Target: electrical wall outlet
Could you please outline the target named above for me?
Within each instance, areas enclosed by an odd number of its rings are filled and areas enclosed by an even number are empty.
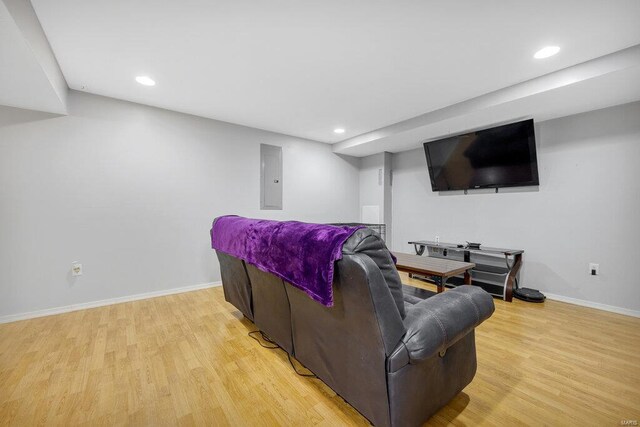
[[[589,266],[589,274],[592,275],[599,275],[599,264],[594,263],[590,263]]]
[[[71,270],[72,276],[81,276],[83,273],[82,268],[82,264],[77,262],[73,262],[75,263],[72,263],[72,268]]]

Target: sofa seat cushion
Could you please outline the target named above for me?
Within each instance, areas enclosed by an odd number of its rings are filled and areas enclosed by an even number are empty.
[[[436,295],[436,292],[431,291],[413,286],[403,284],[402,287],[405,304],[414,305],[419,303],[426,299]]]

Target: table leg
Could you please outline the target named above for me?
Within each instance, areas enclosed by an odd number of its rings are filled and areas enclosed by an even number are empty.
[[[472,279],[468,269],[464,273],[464,284],[467,285],[471,285],[472,283]]]
[[[442,277],[438,276],[432,276],[433,279],[437,287],[437,293],[442,293],[444,290],[444,280]]]
[[[514,263],[512,268],[511,268],[507,278],[505,290],[504,300],[508,302],[512,302],[513,293],[513,289],[516,276],[521,268],[522,262],[522,254],[518,254],[514,256]]]

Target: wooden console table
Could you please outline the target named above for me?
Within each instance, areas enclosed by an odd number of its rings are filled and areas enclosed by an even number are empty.
[[[445,283],[448,278],[464,273],[464,284],[471,284],[471,278],[469,271],[475,267],[474,263],[456,261],[439,258],[416,255],[397,252],[392,253],[397,259],[396,266],[397,270],[431,277],[436,284],[438,293],[443,292]]]
[[[426,248],[435,249],[442,252],[445,258],[449,251],[454,252],[461,252],[465,262],[470,262],[472,254],[485,255],[490,255],[504,257],[506,266],[502,267],[486,264],[477,263],[472,271],[472,275],[475,272],[495,276],[501,280],[504,276],[502,294],[493,294],[502,297],[505,301],[512,302],[513,291],[517,276],[522,266],[522,258],[523,250],[515,249],[508,249],[480,246],[480,248],[469,248],[462,245],[448,243],[428,241],[412,241],[408,243],[413,245],[417,255],[422,255]],[[434,256],[430,256],[427,258],[434,258]]]

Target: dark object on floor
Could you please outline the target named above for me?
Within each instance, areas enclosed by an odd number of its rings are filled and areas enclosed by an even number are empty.
[[[480,249],[481,243],[473,242],[468,242],[467,240],[467,248],[470,249]]]
[[[396,427],[420,425],[457,395],[473,379],[477,367],[474,329],[494,312],[493,299],[479,287],[464,286],[436,295],[428,291],[405,292],[390,253],[378,234],[366,227],[356,231],[342,246],[342,259],[336,262],[333,280],[334,306],[327,307],[309,298],[307,294],[276,276],[228,254],[218,251],[225,298],[242,311],[270,340],[260,344],[271,347],[277,345],[308,369],[374,424],[381,427]],[[306,255],[301,253],[293,256],[297,261]]]
[[[537,290],[528,288],[520,288],[515,290],[514,291],[513,296],[519,299],[524,301],[531,302],[542,303],[546,298],[542,293]]]

